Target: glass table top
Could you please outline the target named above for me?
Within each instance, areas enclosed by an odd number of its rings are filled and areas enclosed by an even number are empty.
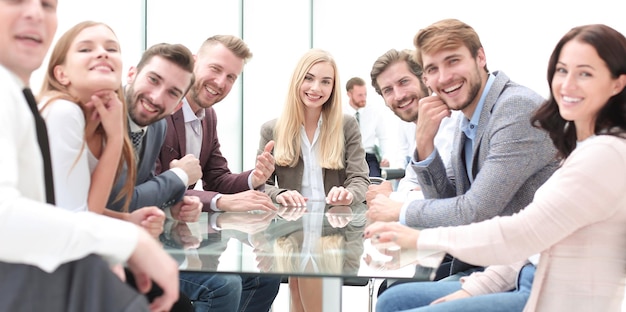
[[[166,220],[164,232],[160,238],[166,250],[179,262],[181,271],[265,274],[353,278],[362,277],[383,277],[432,279],[443,253],[402,250],[398,245],[372,243],[362,235],[367,223],[365,215],[367,206],[362,203],[345,206],[330,206],[322,202],[311,201],[304,207],[290,207],[278,206],[277,212],[266,212],[260,211],[203,213],[198,223],[186,223],[171,219]]]

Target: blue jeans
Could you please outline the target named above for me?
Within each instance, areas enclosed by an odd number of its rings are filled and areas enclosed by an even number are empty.
[[[529,296],[533,280],[535,270],[535,266],[529,264],[523,267],[518,277],[518,281],[516,289],[507,292],[495,293],[455,300],[434,305],[429,305],[432,301],[461,289],[461,283],[457,281],[422,282],[406,283],[397,285],[388,289],[378,297],[376,307],[377,312],[403,311],[418,312],[472,311],[481,312],[490,312],[501,311],[505,312],[518,311],[522,311]]]
[[[280,284],[280,277],[263,276],[253,275],[217,274],[194,272],[180,272],[180,288],[181,292],[188,296],[193,303],[195,312],[218,311],[244,311],[265,312],[269,311],[278,292]]]

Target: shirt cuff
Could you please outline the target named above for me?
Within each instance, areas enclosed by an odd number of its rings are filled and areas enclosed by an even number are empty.
[[[164,211],[166,219],[174,219],[171,212],[171,206],[169,206],[162,209]]]
[[[188,176],[185,171],[180,168],[170,168],[172,169],[168,169],[173,172],[178,176],[185,186],[188,186],[189,184],[189,180]]]
[[[422,166],[424,167],[429,165],[435,158],[435,156],[437,149],[435,148],[431,154],[425,159],[421,161],[417,161],[414,159],[417,159],[417,149],[414,153],[414,157],[411,159],[410,164],[413,165]]]
[[[412,202],[410,201],[404,201],[400,211],[399,222],[404,225],[406,225],[406,212],[408,208],[408,205]]]
[[[252,170],[248,176],[248,185],[250,190],[254,190],[254,187],[252,183],[252,174],[254,170]]]
[[[222,194],[216,194],[212,199],[210,205],[210,209],[213,211],[217,212],[221,212],[221,211],[217,206],[217,201],[220,197],[221,199]]]

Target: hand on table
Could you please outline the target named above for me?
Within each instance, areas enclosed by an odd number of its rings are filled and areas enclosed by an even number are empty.
[[[351,205],[354,197],[352,193],[348,190],[341,186],[333,186],[329,192],[326,197],[326,203],[332,205]]]
[[[374,199],[375,198],[377,194],[382,194],[388,197],[393,192],[393,188],[391,182],[389,181],[383,181],[382,183],[378,185],[374,184],[370,184],[366,193],[366,202],[368,203]]]
[[[246,191],[234,194],[223,194],[216,202],[218,208],[223,211],[228,212],[242,212],[256,210],[261,210],[271,212],[278,210],[268,195],[262,192],[254,190],[248,190]]]
[[[188,222],[197,222],[201,214],[203,205],[202,204],[199,197],[195,196],[184,196],[182,200],[175,204],[171,209],[171,213],[173,218],[179,221]]]
[[[398,222],[375,222],[364,229],[364,237],[372,239],[372,243],[387,243],[392,242],[406,249],[417,249],[417,242],[419,237],[420,231],[401,224]]]
[[[398,221],[400,216],[400,212],[403,204],[402,202],[395,201],[386,196],[381,194],[377,194],[371,201],[368,201],[368,209],[366,213],[366,217],[371,221]]]
[[[276,200],[278,204],[285,206],[306,207],[308,199],[295,190],[288,190],[283,192],[276,196]]]

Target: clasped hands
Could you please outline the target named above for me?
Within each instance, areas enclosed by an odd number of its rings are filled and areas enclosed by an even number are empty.
[[[400,216],[400,212],[403,204],[404,203],[392,200],[389,197],[392,191],[392,187],[390,181],[385,181],[379,185],[370,185],[366,194],[366,200],[368,208],[365,216],[371,221],[398,221]]]
[[[342,186],[333,186],[326,196],[325,200],[327,204],[332,205],[351,205],[353,201],[354,197],[352,193],[347,189]],[[289,190],[283,192],[276,196],[276,200],[280,205],[287,206],[306,207],[306,202],[309,200],[299,192],[295,190]]]

